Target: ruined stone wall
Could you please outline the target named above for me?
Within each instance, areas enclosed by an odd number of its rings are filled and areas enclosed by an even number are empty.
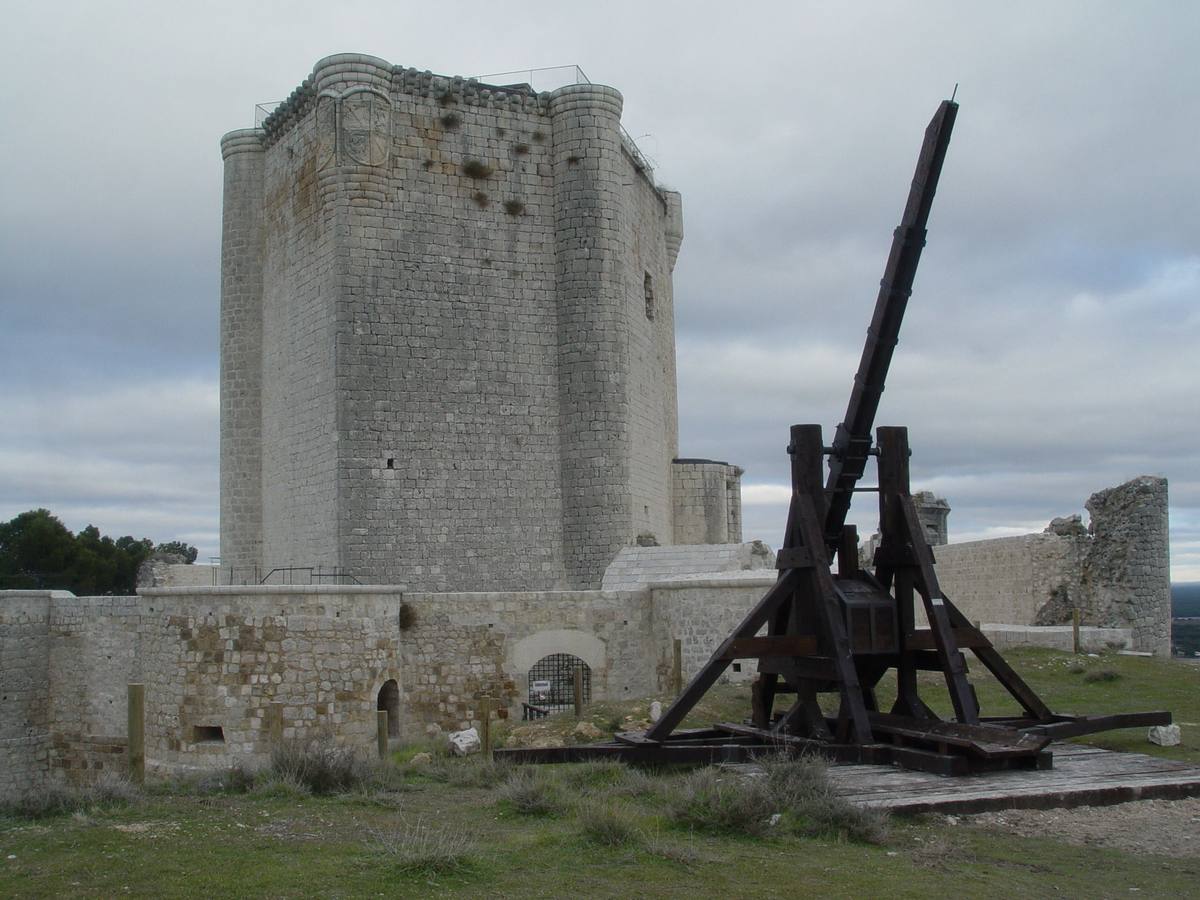
[[[49,627],[51,598],[55,591],[7,591],[0,594],[0,801],[17,797],[42,785],[47,777],[50,747],[50,721]]]
[[[232,491],[236,473],[261,471],[261,566],[341,565],[361,580],[438,590],[595,587],[614,553],[645,531],[671,541],[671,465],[677,442],[671,272],[683,234],[679,198],[656,188],[620,133],[621,95],[612,88],[579,83],[543,95],[432,75],[362,55],[344,54],[322,59],[302,86],[257,129],[228,135],[227,178],[237,184],[229,219],[253,225],[254,210],[241,208],[255,184],[240,160],[253,158],[262,187],[261,358],[255,362],[251,324],[222,331],[231,373],[245,367],[260,372],[261,440],[230,418],[221,458]],[[256,555],[231,548],[254,529],[237,529],[229,516],[227,565]],[[239,271],[255,262],[248,252],[228,262]]]
[[[1092,519],[1085,530],[1078,518],[1054,520],[1044,533],[937,547],[936,552],[938,578],[947,596],[972,620],[1019,625],[1056,625],[1070,623],[1077,608],[1084,626],[1133,628],[1133,649],[1168,654],[1170,646],[1170,597],[1167,480],[1145,476],[1092,495],[1085,505]]]
[[[937,577],[944,593],[972,621],[1026,625],[1037,624],[1039,611],[1054,597],[1070,591],[1077,580],[1083,555],[1082,538],[1046,533],[951,544],[935,548]]]

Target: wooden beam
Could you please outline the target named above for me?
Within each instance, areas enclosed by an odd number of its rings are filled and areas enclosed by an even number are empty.
[[[731,663],[724,655],[735,640],[754,636],[781,603],[790,599],[800,579],[800,570],[787,570],[782,572],[780,578],[745,617],[730,637],[717,650],[710,659],[691,680],[681,694],[664,713],[661,719],[645,733],[648,738],[658,741],[664,740],[686,716]]]

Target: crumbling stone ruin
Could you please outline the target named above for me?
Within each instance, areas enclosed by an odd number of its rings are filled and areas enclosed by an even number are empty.
[[[402,584],[421,590],[595,588],[618,549],[638,543],[736,543],[741,540],[740,469],[726,463],[678,458],[672,274],[683,236],[681,197],[654,184],[653,174],[620,125],[623,97],[611,87],[580,83],[537,94],[527,85],[495,86],[394,65],[374,57],[345,53],[321,60],[300,87],[257,128],[230,132],[220,142],[225,163],[221,338],[221,550],[223,565],[258,574],[276,567],[319,566],[346,571],[362,583]]]
[[[1165,478],[1144,476],[1091,495],[1086,504],[1090,520],[1085,528],[1079,515],[1054,519],[1042,533],[948,545],[936,550],[939,579],[946,593],[973,621],[1044,626],[1071,624],[1076,609],[1084,626],[1131,629],[1133,649],[1169,655],[1171,628],[1167,482]]]

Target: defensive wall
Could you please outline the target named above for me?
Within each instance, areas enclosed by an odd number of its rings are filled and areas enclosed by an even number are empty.
[[[1168,523],[1168,488],[1166,478],[1143,476],[1091,495],[1085,506],[1090,518],[1086,527],[1078,515],[1056,519],[1042,533],[935,547],[938,579],[945,593],[971,620],[1025,626],[1057,626],[1071,623],[1076,609],[1084,626],[1131,629],[1134,650],[1169,655],[1171,622]]]
[[[586,664],[592,699],[641,697],[667,690],[672,673],[674,640],[681,640],[685,678],[698,668],[761,592],[762,576],[739,584],[736,572],[627,591],[427,593],[382,586],[291,586],[147,588],[134,597],[76,597],[66,592],[2,592],[0,602],[0,800],[24,793],[51,777],[85,778],[126,764],[126,685],[144,682],[147,768],[162,773],[266,762],[274,741],[333,734],[340,742],[369,748],[376,734],[376,710],[385,705],[393,714],[394,736],[401,740],[479,724],[480,696],[493,696],[519,717],[532,667],[559,653]],[[752,677],[749,666],[733,678]]]

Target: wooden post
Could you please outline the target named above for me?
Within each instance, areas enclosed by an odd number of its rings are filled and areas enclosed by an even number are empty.
[[[682,691],[683,682],[682,679],[682,640],[677,638],[673,640],[673,653],[671,683],[671,688],[673,695],[678,696]]]
[[[1080,629],[1080,612],[1078,608],[1072,610],[1073,637],[1074,653],[1077,655],[1082,653],[1082,649]]]
[[[576,667],[574,671],[574,708],[576,718],[581,718],[583,713],[584,698],[583,697],[583,672],[582,667]]]
[[[485,759],[491,759],[492,753],[492,745],[490,723],[494,699],[490,697],[481,697],[480,702],[480,721],[481,725],[480,732],[482,751]]]
[[[388,726],[389,722],[389,715],[387,709],[377,710],[377,736],[378,754],[381,759],[387,758],[389,740]]]
[[[128,715],[127,736],[130,780],[134,783],[140,785],[144,783],[145,771],[145,760],[144,741],[145,685],[140,683],[130,683],[127,687]]]

